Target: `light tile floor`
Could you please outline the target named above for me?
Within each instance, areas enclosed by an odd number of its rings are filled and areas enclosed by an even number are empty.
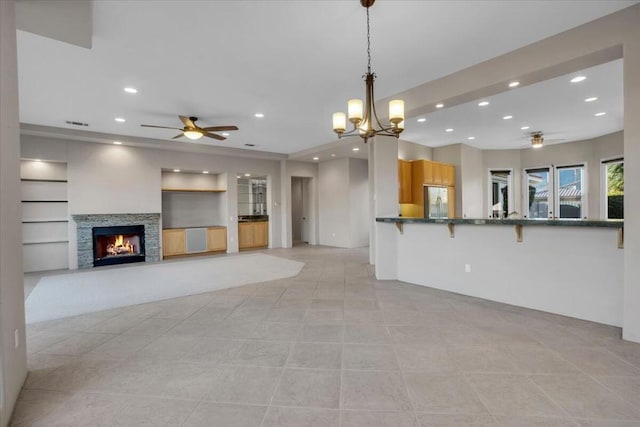
[[[298,277],[36,324],[28,326],[29,374],[13,417],[14,426],[271,426],[413,427],[438,426],[640,426],[640,346],[620,340],[620,329],[398,282],[374,280],[366,251],[303,246],[288,250],[269,250],[270,254],[306,262]]]

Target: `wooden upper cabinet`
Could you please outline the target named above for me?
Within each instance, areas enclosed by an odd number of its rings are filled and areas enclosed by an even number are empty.
[[[455,169],[454,165],[442,164],[443,168],[442,179],[442,185],[445,186],[455,186]]]
[[[443,173],[443,166],[445,166],[441,163],[435,162],[430,162],[432,165],[432,170],[433,170],[431,183],[435,185],[443,185],[443,181],[442,177]]]
[[[398,164],[399,203],[412,203],[413,198],[412,195],[412,162],[399,159]]]
[[[434,173],[433,162],[426,160],[422,162],[423,175],[423,179],[422,183],[427,184],[433,184],[434,177]]]

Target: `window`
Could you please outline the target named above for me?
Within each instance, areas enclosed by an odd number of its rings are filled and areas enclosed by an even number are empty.
[[[585,164],[555,166],[525,170],[525,191],[527,217],[531,219],[560,218],[565,219],[575,219],[586,218],[586,195]]]
[[[584,165],[573,165],[569,166],[556,167],[557,180],[556,178],[556,205],[560,208],[556,210],[559,214],[558,217],[564,219],[571,218],[578,219],[584,217],[586,220],[585,209],[585,205],[583,200],[585,196]]]
[[[489,215],[490,218],[505,218],[514,210],[513,206],[512,187],[512,170],[489,170],[490,184]]]
[[[526,189],[525,194],[527,210],[527,217],[531,219],[544,219],[552,217],[552,212],[549,208],[550,178],[551,178],[550,172],[551,168],[529,169],[525,171],[525,178]]]
[[[603,217],[606,219],[624,219],[624,213],[623,209],[624,205],[624,160],[621,158],[602,161],[602,174],[604,182],[603,201]]]

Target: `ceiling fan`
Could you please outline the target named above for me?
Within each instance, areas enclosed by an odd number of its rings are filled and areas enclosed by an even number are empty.
[[[530,139],[531,145],[532,148],[537,149],[542,147],[545,140],[545,134],[541,131],[532,131],[526,135],[526,138]],[[547,142],[554,142],[565,141],[561,137],[556,139],[547,139]]]
[[[182,132],[171,139],[176,139],[184,136],[195,141],[203,136],[218,140],[225,140],[225,137],[211,132],[220,131],[229,131],[238,130],[238,126],[216,126],[200,128],[195,122],[199,119],[193,116],[189,117],[180,115],[179,117],[184,125],[183,129],[163,126],[141,124],[142,127],[147,127],[179,130]]]

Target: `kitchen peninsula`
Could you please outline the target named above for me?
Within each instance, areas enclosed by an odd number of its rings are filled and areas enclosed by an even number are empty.
[[[380,217],[375,220],[385,227],[397,227],[392,249],[397,255],[394,272],[398,280],[523,307],[535,309],[616,326],[622,325],[623,285],[623,221],[570,220],[484,219],[435,219],[392,217]]]

